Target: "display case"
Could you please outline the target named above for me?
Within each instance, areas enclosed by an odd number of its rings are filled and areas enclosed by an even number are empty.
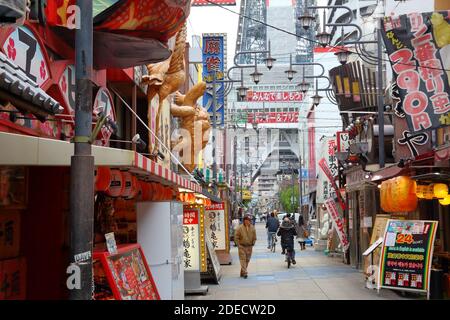
[[[95,299],[100,300],[160,300],[159,294],[141,247],[139,244],[130,244],[128,245],[118,245],[118,254],[111,254],[105,250],[96,250],[94,253],[94,271],[95,293]]]

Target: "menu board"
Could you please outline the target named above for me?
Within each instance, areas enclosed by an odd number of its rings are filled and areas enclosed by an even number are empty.
[[[438,223],[437,221],[410,220],[395,220],[389,219],[387,223],[381,255],[381,260],[378,287],[393,289],[425,292],[429,292],[430,272],[434,241]]]
[[[207,235],[206,240],[208,256],[207,263],[207,272],[214,280],[216,284],[218,284],[221,277],[221,273],[220,264],[217,256],[211,241],[211,238],[210,231],[206,230]]]
[[[194,208],[192,209],[184,209],[183,216],[183,240],[184,252],[183,256],[184,260],[184,270],[189,271],[200,271],[200,257],[199,222],[199,209]]]
[[[205,207],[205,226],[211,236],[211,241],[215,250],[227,250],[227,229],[225,215],[225,205],[223,202],[214,204]]]
[[[111,255],[107,251],[97,252],[94,255],[94,260],[98,258],[101,262],[109,284],[114,294],[114,298],[118,300],[159,300],[160,297],[144,256],[143,255],[139,244],[135,244],[118,247],[118,254]]]

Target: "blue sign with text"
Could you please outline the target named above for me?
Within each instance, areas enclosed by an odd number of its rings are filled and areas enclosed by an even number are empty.
[[[208,110],[212,122],[214,121],[213,116],[214,109],[213,100],[213,79],[215,73],[216,81],[216,97],[215,102],[216,112],[216,126],[224,125],[224,112],[225,108],[224,85],[222,81],[225,77],[224,74],[226,66],[225,59],[225,35],[203,35],[202,52],[202,59],[203,67],[202,78],[207,84],[207,88],[203,97],[203,107]]]

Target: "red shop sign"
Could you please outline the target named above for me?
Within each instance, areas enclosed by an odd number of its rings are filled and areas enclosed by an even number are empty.
[[[51,76],[48,61],[48,56],[43,48],[45,48],[39,37],[35,35],[31,28],[24,26],[19,27],[12,30],[1,45],[2,50],[10,60],[16,64],[27,76],[30,79],[46,90],[49,84]]]
[[[113,121],[115,121],[115,114],[113,106],[113,102],[112,98],[108,89],[102,86],[98,91],[94,102],[93,113],[95,117],[99,117],[103,113]],[[103,126],[99,134],[96,138],[96,145],[106,146],[108,144],[110,137],[112,133],[108,127]]]

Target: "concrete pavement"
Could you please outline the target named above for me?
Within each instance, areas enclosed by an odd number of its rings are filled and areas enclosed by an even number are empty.
[[[349,266],[342,263],[341,259],[325,256],[323,252],[315,251],[313,247],[307,246],[307,250],[301,251],[296,241],[296,258],[297,264],[288,269],[278,241],[275,254],[267,249],[266,229],[264,223],[256,223],[257,240],[249,266],[249,277],[245,279],[239,277],[240,269],[237,248],[233,246],[231,251],[233,259],[232,265],[221,266],[222,278],[219,285],[209,284],[209,291],[207,295],[186,296],[186,300],[312,300],[316,299],[333,300],[368,300],[391,299],[404,299],[398,293],[388,290],[381,290],[379,296],[376,290],[366,289],[363,274]]]

